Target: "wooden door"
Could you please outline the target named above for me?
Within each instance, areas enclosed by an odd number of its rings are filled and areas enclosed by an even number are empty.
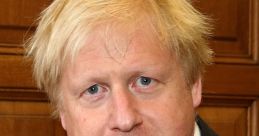
[[[194,6],[212,18],[215,26],[214,35],[210,41],[210,45],[215,52],[215,64],[209,67],[205,76],[203,94],[203,101],[201,107],[197,110],[205,121],[222,136],[259,136],[258,128],[259,116],[259,44],[259,0],[193,0]],[[24,51],[21,46],[23,42],[33,31],[36,25],[34,22],[40,11],[46,7],[52,0],[0,0],[0,134],[6,136],[64,136],[65,132],[62,129],[58,120],[54,120],[50,118],[51,111],[45,93],[37,90],[32,79],[31,68],[31,62],[23,60]]]
[[[24,52],[22,46],[23,41],[34,31],[36,25],[34,21],[39,14],[51,1],[49,0],[0,0],[0,135],[3,136],[61,136],[65,134],[59,122],[50,118],[50,113],[51,113],[47,98],[44,92],[39,92],[35,87],[34,81],[32,79],[31,62],[24,60]]]
[[[210,43],[211,48],[215,51],[215,65],[208,67],[205,79],[203,93],[203,102],[199,112],[204,119],[222,136],[259,136],[259,87],[259,40],[259,0],[195,0],[194,3],[200,10],[212,18],[215,26],[214,35],[211,40]]]

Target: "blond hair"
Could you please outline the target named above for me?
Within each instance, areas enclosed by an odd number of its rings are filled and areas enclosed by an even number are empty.
[[[76,55],[81,48],[87,36],[96,25],[104,23],[111,20],[112,17],[115,20],[124,20],[124,22],[135,20],[141,17],[141,15],[146,14],[151,20],[158,35],[158,38],[174,52],[179,60],[183,69],[185,76],[186,82],[190,87],[204,71],[204,66],[210,63],[212,51],[207,47],[207,36],[209,35],[210,25],[207,23],[208,19],[192,7],[188,0],[55,0],[50,6],[41,13],[39,24],[34,35],[27,44],[27,54],[33,58],[34,74],[39,89],[45,90],[54,106],[59,109],[60,94],[58,88],[59,83],[63,68],[68,59]]]

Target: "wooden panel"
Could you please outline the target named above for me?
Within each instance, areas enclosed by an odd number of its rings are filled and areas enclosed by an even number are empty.
[[[253,64],[258,64],[258,55],[259,47],[258,49],[259,25],[258,27],[259,21],[258,22],[259,14],[259,1],[257,0],[195,0],[194,5],[203,12],[212,18],[214,23],[215,28],[213,33],[214,35],[211,40],[210,45],[216,53],[216,62],[223,63],[230,63]]]
[[[13,55],[0,55],[0,99],[3,100],[30,100],[43,101],[41,100],[47,101],[47,98],[45,93],[44,92],[40,92],[37,90],[33,79],[32,80],[31,62],[25,60],[23,56]]]
[[[48,101],[48,99],[45,92],[40,92],[35,89],[20,89],[12,88],[14,89],[6,88],[0,88],[0,100],[4,100],[17,101],[36,101],[34,102],[39,101]]]
[[[221,95],[219,94],[229,95],[233,95],[254,96],[259,96],[259,66],[239,65],[230,65],[219,64],[208,67],[207,72],[204,78],[205,78],[204,83],[204,93],[207,94],[214,94]]]
[[[246,108],[238,107],[203,107],[199,108],[199,113],[206,122],[221,136],[246,136],[247,132],[247,112]]]
[[[37,2],[34,1],[36,0],[1,0],[0,5],[1,12],[0,13],[0,25],[3,26],[7,26],[5,25],[12,26],[16,26],[14,27],[21,26],[26,27],[31,25],[38,16],[41,10],[42,11],[50,2],[50,0],[37,0]]]
[[[25,39],[26,39],[31,35],[33,31],[32,31],[33,29],[29,31],[28,28],[19,28],[5,27],[1,27],[0,25],[0,54],[9,55],[20,55],[24,54],[23,47],[22,48],[22,43],[24,43]]]
[[[43,101],[41,100],[47,101],[47,98],[45,93],[44,92],[40,92],[37,90],[33,79],[32,80],[31,62],[25,60],[23,56],[13,55],[0,55],[0,99],[3,100],[24,100]]]
[[[221,136],[257,136],[259,135],[258,131],[259,115],[259,105],[258,107],[259,98],[257,97],[246,97],[226,96],[208,95],[204,95],[203,100],[201,107],[198,108],[198,112],[201,117]]]
[[[259,134],[259,128],[258,130],[259,126],[259,97],[258,99],[254,101],[251,107],[249,107],[250,109],[249,108],[250,112],[250,120],[248,126],[249,124],[250,131],[248,131],[248,135],[251,136],[258,136]]]
[[[4,101],[0,101],[0,125],[1,135],[8,136],[65,136],[65,133],[60,124],[57,120],[54,120],[50,118],[50,110],[49,105],[48,103],[40,102],[16,102]]]
[[[0,88],[34,88],[34,83],[32,79],[32,74],[31,67],[30,63],[24,60],[23,56],[14,56],[4,55],[0,55],[0,71],[1,75],[0,82]]]
[[[0,3],[0,54],[12,54],[16,55],[19,54],[23,54],[23,51],[21,45],[25,40],[29,36],[30,36],[36,25],[34,22],[37,18],[38,17],[40,12],[52,1],[50,0],[37,0],[37,3],[33,0],[1,0]]]
[[[54,126],[53,125],[53,121],[50,119],[46,117],[36,116],[13,116],[3,115],[5,116],[0,116],[0,122],[2,122],[0,126],[1,133],[2,135],[7,136],[7,135],[12,136],[18,136],[16,135],[23,136],[27,136],[31,134],[32,134],[32,131],[30,130],[36,130],[38,131],[33,131],[33,134],[35,136],[52,136]],[[14,129],[15,127],[15,131]]]

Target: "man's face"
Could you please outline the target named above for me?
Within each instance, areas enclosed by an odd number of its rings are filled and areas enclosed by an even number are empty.
[[[192,136],[193,134],[195,112],[194,109],[200,104],[200,80],[197,81],[191,89],[187,89],[182,70],[177,60],[174,55],[164,48],[161,48],[154,32],[148,27],[144,25],[133,31],[129,28],[117,27],[106,32],[104,27],[100,27],[94,30],[88,38],[84,46],[75,59],[74,63],[66,65],[62,75],[60,87],[62,95],[62,107],[60,114],[63,127],[67,132],[68,136],[165,136]]]

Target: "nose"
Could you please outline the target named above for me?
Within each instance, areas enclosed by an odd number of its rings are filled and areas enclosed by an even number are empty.
[[[128,91],[122,90],[118,90],[120,91],[113,92],[112,98],[112,102],[110,118],[109,123],[110,128],[112,131],[129,132],[142,124],[142,121],[141,116],[137,109],[138,109],[138,106],[133,95]]]

